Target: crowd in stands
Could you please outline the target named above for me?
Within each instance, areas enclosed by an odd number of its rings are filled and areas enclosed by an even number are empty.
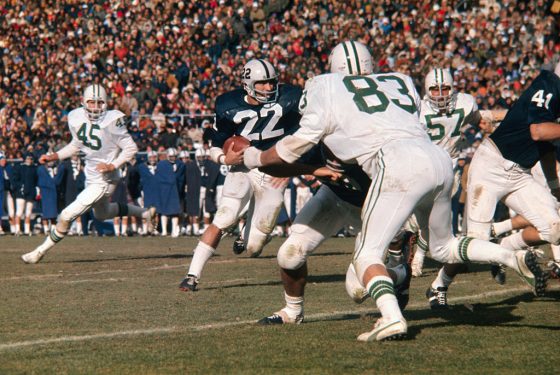
[[[435,65],[452,69],[457,89],[473,94],[482,108],[508,107],[540,69],[551,69],[560,57],[560,32],[556,4],[542,0],[518,1],[414,1],[392,0],[362,1],[246,0],[174,1],[145,0],[117,1],[95,0],[79,1],[9,1],[0,4],[0,149],[8,159],[21,158],[27,150],[37,154],[60,148],[69,138],[66,120],[67,113],[80,105],[80,97],[85,86],[93,81],[104,84],[111,96],[109,108],[118,108],[130,116],[129,128],[142,151],[176,147],[180,150],[202,141],[202,128],[211,124],[215,97],[240,85],[238,78],[239,68],[250,58],[256,57],[269,59],[280,73],[281,81],[303,86],[306,78],[325,72],[330,49],[341,40],[355,39],[369,45],[380,71],[396,70],[411,75],[420,89],[425,73]]]

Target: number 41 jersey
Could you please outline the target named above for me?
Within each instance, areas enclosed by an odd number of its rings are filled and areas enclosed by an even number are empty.
[[[247,94],[243,89],[234,90],[219,96],[216,100],[216,122],[215,127],[217,131],[213,135],[213,147],[222,147],[226,139],[234,135],[241,135],[251,140],[251,145],[261,150],[265,150],[271,147],[280,139],[286,135],[294,133],[299,126],[300,115],[298,106],[302,92],[300,88],[282,83],[279,87],[278,100],[273,103],[253,105],[247,103],[245,98]]]
[[[68,122],[72,138],[72,142],[79,150],[85,154],[85,173],[87,183],[95,183],[111,181],[118,179],[119,175],[118,169],[112,173],[101,173],[95,170],[98,163],[112,163],[118,156],[123,148],[130,147],[130,142],[134,143],[127,130],[124,119],[125,114],[117,110],[108,110],[102,120],[96,123],[91,123],[88,118],[84,108],[80,107],[72,111],[68,115]]]
[[[503,157],[520,165],[525,168],[532,168],[540,160],[540,156],[554,148],[553,143],[541,141],[534,141],[531,136],[530,125],[547,122],[556,122],[560,115],[560,79],[555,73],[548,71],[542,71],[522,94],[519,99],[507,113],[500,125],[490,137],[501,153]]]

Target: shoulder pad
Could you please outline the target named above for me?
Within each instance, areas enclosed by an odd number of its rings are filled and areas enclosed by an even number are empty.
[[[224,112],[244,104],[244,100],[243,99],[246,92],[242,89],[238,89],[225,93],[217,97],[216,100],[215,105],[217,113]]]

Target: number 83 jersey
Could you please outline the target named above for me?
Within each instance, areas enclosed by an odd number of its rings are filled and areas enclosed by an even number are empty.
[[[134,143],[127,130],[124,119],[125,114],[117,110],[109,110],[101,120],[96,123],[91,123],[88,118],[84,108],[80,107],[72,111],[68,115],[68,122],[72,138],[72,142],[81,152],[85,154],[85,173],[87,183],[95,183],[111,181],[118,178],[119,175],[118,170],[110,174],[105,174],[98,172],[95,168],[98,163],[112,163],[118,156],[122,149],[129,147],[135,147]],[[129,146],[131,141],[133,146]]]
[[[212,147],[222,147],[226,139],[234,135],[241,135],[251,140],[251,145],[265,151],[286,135],[294,133],[298,129],[301,116],[299,112],[298,107],[302,92],[300,88],[286,84],[280,84],[277,102],[272,103],[253,105],[247,103],[245,90],[241,89],[234,90],[219,96],[216,100],[216,121]]]

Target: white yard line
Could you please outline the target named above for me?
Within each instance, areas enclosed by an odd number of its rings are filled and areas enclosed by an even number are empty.
[[[63,336],[56,338],[33,340],[0,344],[0,351],[3,351],[49,344],[97,340],[110,338],[121,337],[159,334],[174,333],[189,331],[198,331],[235,326],[254,324],[256,320],[243,320],[232,322],[219,322],[196,326],[186,327],[159,327],[148,329],[144,329],[110,332],[90,335],[74,336]],[[500,296],[522,291],[527,291],[527,287],[518,287],[458,297],[448,299],[450,303],[482,299],[490,297]],[[350,310],[319,313],[306,315],[306,320],[309,321],[340,317],[351,314],[364,313],[371,313],[374,308],[371,304],[367,307],[363,307]],[[416,303],[408,306],[407,309],[427,308],[427,303]],[[548,287],[549,291],[555,291],[560,290],[560,286]]]

